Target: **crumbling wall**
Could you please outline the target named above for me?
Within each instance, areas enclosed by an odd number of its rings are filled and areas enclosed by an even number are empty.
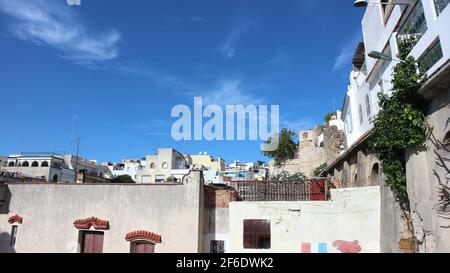
[[[338,158],[342,151],[345,141],[345,136],[343,132],[338,130],[336,126],[320,125],[311,130],[303,131],[299,133],[299,143],[298,152],[296,158],[286,162],[280,166],[275,166],[273,160],[269,166],[271,175],[275,175],[285,171],[292,174],[297,173],[303,173],[309,177],[314,177],[314,170],[325,163],[330,164],[336,159]]]
[[[427,141],[423,147],[418,147],[407,152],[406,157],[407,163],[406,168],[407,174],[408,194],[410,202],[412,222],[414,227],[414,232],[418,245],[418,251],[423,253],[434,252],[450,252],[450,203],[449,199],[450,189],[450,148],[448,142],[450,134],[450,89],[432,101],[431,109],[427,119],[431,132]]]

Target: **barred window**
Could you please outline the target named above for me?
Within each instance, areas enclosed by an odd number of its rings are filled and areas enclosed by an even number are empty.
[[[225,253],[225,249],[224,248],[225,242],[221,240],[211,240],[210,247],[210,253]]]
[[[270,222],[269,220],[244,220],[244,248],[249,249],[270,249],[271,245],[271,241]]]

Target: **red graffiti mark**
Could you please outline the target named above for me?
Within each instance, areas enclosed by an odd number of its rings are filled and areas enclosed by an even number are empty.
[[[350,242],[351,241],[337,240],[333,242],[333,247],[336,247],[342,253],[357,253],[361,252],[361,246],[359,245],[359,241],[357,240]]]

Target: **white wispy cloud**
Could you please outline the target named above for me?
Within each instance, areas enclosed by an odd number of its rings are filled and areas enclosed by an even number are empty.
[[[266,101],[263,97],[251,94],[253,93],[248,88],[243,87],[240,80],[232,79],[234,80],[223,80],[219,82],[218,87],[203,93],[203,104],[229,105],[249,105],[251,104],[258,105],[262,104]]]
[[[103,33],[96,33],[89,31],[83,22],[71,7],[59,1],[51,0],[0,0],[0,11],[9,16],[12,20],[7,26],[16,37],[24,40],[33,42],[39,45],[48,46],[53,48],[59,51],[61,56],[79,63],[90,63],[104,61],[113,59],[117,57],[119,53],[118,43],[121,41],[121,35],[117,30],[113,29]]]
[[[281,126],[282,128],[286,128],[292,130],[296,132],[301,131],[307,130],[311,129],[315,125],[314,121],[310,118],[306,117],[302,118],[296,119],[293,120],[283,119],[281,121]]]
[[[242,37],[242,36],[251,31],[259,31],[260,29],[255,23],[251,23],[245,22],[246,23],[241,23],[239,24],[232,30],[223,44],[220,49],[223,56],[227,59],[231,59],[236,57],[237,46],[238,46],[241,41]]]
[[[352,58],[359,42],[362,40],[362,36],[361,32],[357,32],[347,43],[343,45],[340,49],[339,55],[335,58],[334,64],[332,70],[336,72],[344,68],[349,69],[351,68],[346,65],[350,66]]]

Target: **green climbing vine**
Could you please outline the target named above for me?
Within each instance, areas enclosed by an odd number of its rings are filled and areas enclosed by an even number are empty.
[[[399,46],[399,56],[400,62],[395,66],[392,80],[393,88],[390,96],[380,92],[378,95],[380,112],[372,121],[374,126],[370,142],[370,146],[381,161],[383,171],[386,175],[387,181],[386,181],[402,204],[408,204],[406,181],[406,166],[405,153],[408,149],[422,145],[426,141],[427,135],[427,128],[425,120],[425,111],[427,102],[418,92],[423,85],[426,79],[426,75],[418,70],[418,66],[414,58],[408,55],[416,42],[411,39],[402,42]]]

